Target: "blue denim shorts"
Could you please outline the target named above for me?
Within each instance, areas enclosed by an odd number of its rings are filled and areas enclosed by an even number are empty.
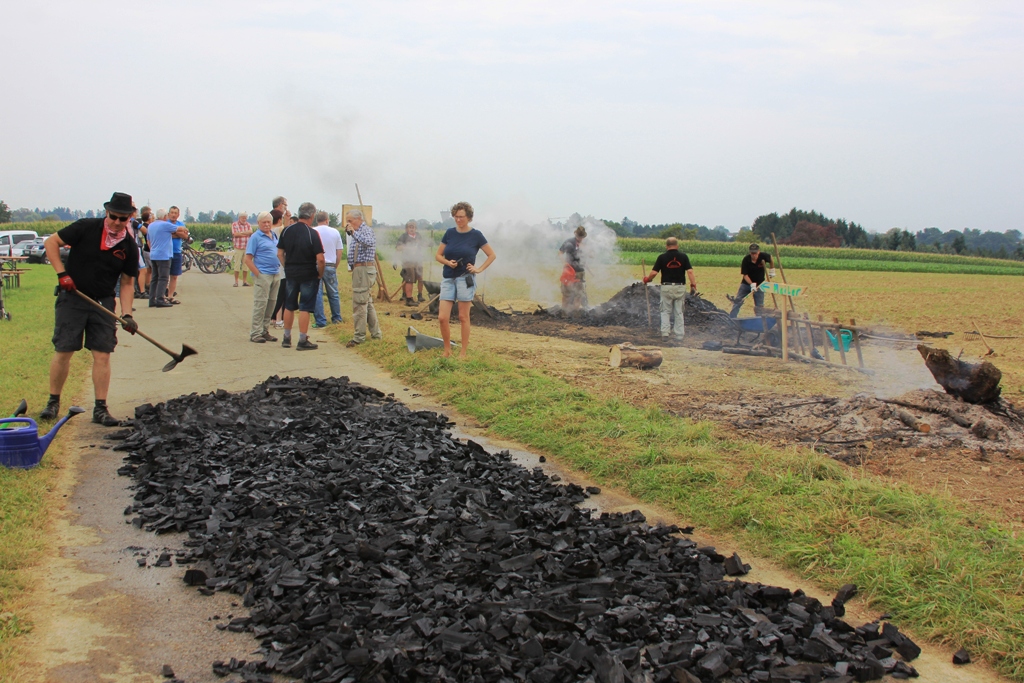
[[[182,276],[182,253],[172,255],[170,266],[170,270],[169,274],[172,276]]]
[[[454,278],[442,278],[439,299],[442,301],[472,302],[475,296],[476,285],[468,287],[465,281],[465,275]]]
[[[293,279],[286,279],[286,297],[284,305],[285,309],[291,311],[301,311],[310,313],[314,313],[316,300],[319,289],[320,280],[316,279],[298,282]]]

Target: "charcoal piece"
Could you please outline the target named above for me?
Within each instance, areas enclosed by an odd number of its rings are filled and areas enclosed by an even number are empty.
[[[161,675],[166,678],[174,678],[175,674],[171,665],[163,664],[161,670]]]
[[[866,649],[878,659],[883,659],[892,656],[891,642],[887,639],[883,639],[869,640],[866,644]]]
[[[699,670],[706,673],[716,679],[720,678],[729,672],[730,668],[727,662],[728,654],[724,649],[717,649],[708,653],[698,661],[697,666]]]
[[[858,589],[854,584],[843,584],[837,592],[832,603],[834,606],[837,602],[842,604],[847,602],[857,595]]]
[[[592,495],[596,495],[601,493],[601,488],[597,486],[587,486],[585,489],[587,493]]]
[[[749,564],[744,564],[737,553],[733,553],[732,556],[724,559],[724,568],[727,575],[732,576],[738,576],[748,574],[751,568]]]
[[[159,555],[157,562],[155,564],[156,567],[171,567],[171,556],[169,552],[164,552]]]
[[[530,638],[530,639],[522,643],[519,648],[520,653],[527,659],[538,660],[544,656],[544,649],[540,642],[535,638]]]
[[[187,586],[205,586],[208,576],[203,570],[193,568],[186,570],[183,576],[183,580]]]
[[[822,680],[821,669],[820,665],[797,664],[775,668],[770,671],[770,681],[775,682],[785,682],[818,683]]]
[[[955,652],[952,658],[952,663],[956,665],[965,665],[971,663],[971,658],[969,652],[965,649],[962,648]]]
[[[696,676],[688,670],[681,668],[674,668],[671,673],[674,683],[701,683],[701,679]]]

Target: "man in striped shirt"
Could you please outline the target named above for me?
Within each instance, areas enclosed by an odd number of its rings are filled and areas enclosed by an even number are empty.
[[[354,333],[353,338],[345,345],[350,348],[362,343],[366,340],[367,324],[373,339],[382,339],[382,333],[370,293],[370,289],[376,280],[377,275],[375,259],[375,236],[370,226],[366,224],[361,211],[353,208],[346,215],[346,232],[349,236],[348,264],[352,272],[352,290]]]

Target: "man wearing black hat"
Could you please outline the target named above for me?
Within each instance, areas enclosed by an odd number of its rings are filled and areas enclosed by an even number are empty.
[[[74,292],[79,291],[113,312],[115,288],[119,282],[123,329],[134,335],[138,328],[131,315],[134,298],[133,280],[138,274],[139,253],[129,225],[135,209],[130,195],[115,192],[105,205],[106,217],[81,219],[48,237],[43,246],[57,274],[58,282],[53,341],[55,352],[50,368],[50,395],[48,403],[40,415],[41,419],[54,419],[60,414],[60,395],[68,374],[73,354],[84,346],[93,353],[92,373],[95,398],[93,422],[107,426],[117,426],[119,421],[108,413],[106,402],[110,379],[110,356],[116,345],[116,324],[112,317],[101,314]],[[61,262],[59,252],[64,245],[72,246],[65,265]]]

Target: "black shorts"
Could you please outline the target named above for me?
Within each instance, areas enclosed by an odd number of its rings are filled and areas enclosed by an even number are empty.
[[[111,317],[101,313],[76,295],[61,291],[55,303],[55,324],[52,342],[57,352],[74,352],[82,349],[84,336],[84,347],[89,350],[104,353],[112,353],[116,346],[116,321]],[[97,300],[108,310],[114,311],[114,297],[108,297]]]
[[[289,311],[301,311],[310,313],[314,312],[320,281],[319,279],[298,282],[290,278],[285,280],[287,290],[284,308]]]

